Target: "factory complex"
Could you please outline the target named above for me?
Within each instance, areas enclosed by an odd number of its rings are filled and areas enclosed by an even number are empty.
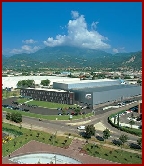
[[[53,102],[72,105],[73,104],[78,104],[82,103],[94,109],[96,105],[104,103],[122,100],[124,99],[142,94],[142,88],[141,86],[133,85],[126,84],[125,81],[118,79],[119,80],[107,79],[99,79],[97,80],[80,80],[70,81],[70,80],[63,82],[65,81],[59,81],[53,82],[53,87],[52,89],[40,88],[21,88],[20,93],[21,96],[29,96],[33,99],[36,100]]]

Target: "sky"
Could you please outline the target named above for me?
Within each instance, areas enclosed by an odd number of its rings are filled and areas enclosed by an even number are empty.
[[[103,50],[107,52],[113,53],[128,52],[133,52],[142,50],[142,2],[75,2],[2,2],[2,55],[12,55],[22,53],[32,53],[38,51],[38,50],[48,46],[50,47],[61,46],[74,46],[82,48],[94,49],[98,49]]]

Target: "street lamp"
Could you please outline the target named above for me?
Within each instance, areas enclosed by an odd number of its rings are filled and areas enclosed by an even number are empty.
[[[54,156],[55,162],[56,165],[56,155]]]

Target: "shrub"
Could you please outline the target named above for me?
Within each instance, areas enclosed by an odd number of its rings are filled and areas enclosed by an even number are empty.
[[[19,131],[13,129],[9,129],[4,127],[2,127],[2,131],[4,131],[10,133],[14,135],[19,135],[17,136],[23,135],[23,133]]]

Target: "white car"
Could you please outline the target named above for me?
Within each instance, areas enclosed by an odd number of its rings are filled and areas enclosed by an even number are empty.
[[[77,129],[81,130],[85,130],[85,126],[81,126],[77,127]]]

